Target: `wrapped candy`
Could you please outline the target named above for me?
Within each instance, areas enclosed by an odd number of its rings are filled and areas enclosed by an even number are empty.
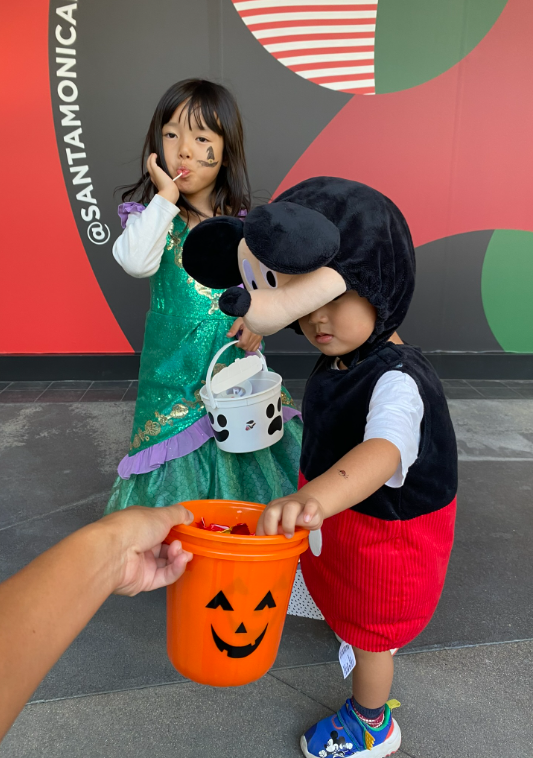
[[[231,531],[232,534],[243,535],[251,535],[251,533],[247,524],[245,523],[239,523],[232,528]]]
[[[213,523],[207,525],[203,516],[199,522],[195,522],[195,526],[200,529],[225,534],[247,535],[251,535],[248,525],[245,523],[240,523],[231,528],[230,526]]]

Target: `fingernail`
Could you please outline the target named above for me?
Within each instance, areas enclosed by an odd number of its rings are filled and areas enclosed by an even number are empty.
[[[311,516],[308,514],[304,516],[304,522],[308,523],[309,522],[311,521]]]

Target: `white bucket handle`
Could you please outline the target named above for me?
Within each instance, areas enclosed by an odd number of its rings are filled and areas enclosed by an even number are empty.
[[[228,343],[218,350],[211,362],[208,371],[206,379],[206,388],[210,404],[214,408],[218,407],[215,399],[213,395],[211,387],[212,373],[216,364],[218,359],[225,350],[231,346],[237,344],[239,340],[235,340]],[[265,356],[258,350],[253,353],[262,359],[262,372],[268,372]]]

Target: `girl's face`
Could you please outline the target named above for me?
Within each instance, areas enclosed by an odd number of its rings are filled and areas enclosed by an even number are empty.
[[[182,172],[182,176],[175,182],[179,191],[187,197],[192,196],[204,190],[211,192],[215,185],[216,178],[222,165],[224,146],[223,136],[217,134],[206,126],[200,117],[201,124],[199,125],[194,115],[190,118],[190,125],[185,102],[176,109],[168,123],[163,126],[162,137],[165,160],[172,179]]]
[[[376,321],[376,313],[375,309],[366,298],[362,298],[355,291],[351,290],[299,320],[299,324],[304,334],[311,343],[320,349],[325,355],[340,356],[358,348],[366,342],[374,330]]]

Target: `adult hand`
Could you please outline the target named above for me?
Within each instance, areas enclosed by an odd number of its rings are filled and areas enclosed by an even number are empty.
[[[176,204],[179,198],[180,194],[176,184],[166,172],[157,165],[157,153],[151,153],[147,160],[146,167],[152,181],[158,190],[158,194],[162,196],[170,202]]]
[[[133,506],[105,517],[98,523],[102,529],[107,529],[113,534],[116,553],[120,566],[117,575],[117,585],[114,590],[114,594],[133,596],[142,591],[148,591],[169,585],[178,579],[183,573],[187,563],[193,558],[192,554],[183,550],[180,540],[175,540],[170,545],[162,544],[172,526],[191,523],[194,515],[178,503],[164,508],[150,508],[139,506]]]
[[[315,530],[321,527],[325,516],[320,502],[314,497],[302,497],[298,500],[298,492],[296,494],[271,501],[265,508],[256,527],[256,534],[260,536],[269,535],[283,534],[289,539],[293,536],[296,526],[311,530]]]
[[[250,331],[244,324],[244,319],[239,316],[234,322],[231,328],[227,334],[228,337],[234,337],[240,330],[241,334],[237,346],[238,347],[248,352],[254,352],[259,349],[262,341],[262,336]]]

